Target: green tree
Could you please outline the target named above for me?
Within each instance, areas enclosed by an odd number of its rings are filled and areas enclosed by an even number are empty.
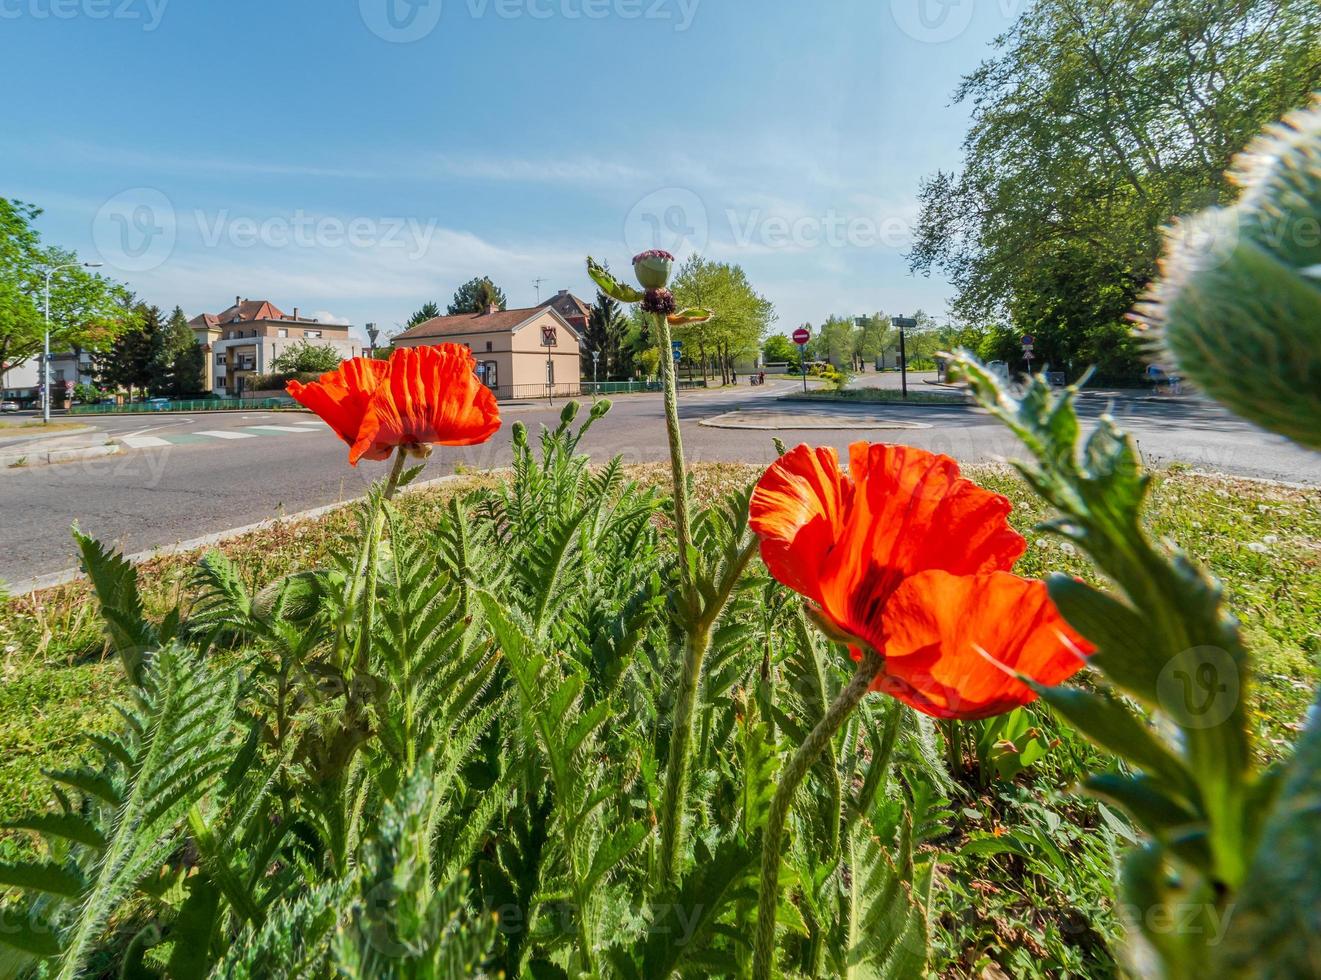
[[[997,40],[997,54],[963,79],[954,99],[970,104],[972,120],[960,172],[935,174],[920,187],[921,211],[910,261],[914,271],[941,273],[957,288],[953,313],[968,320],[1008,319],[1016,331],[1042,339],[1042,358],[1081,371],[1091,357],[1104,357],[1102,371],[1119,374],[1137,362],[1123,318],[1154,276],[1162,228],[1175,215],[1234,198],[1235,186],[1223,175],[1233,154],[1268,121],[1303,103],[1321,82],[1321,6],[1310,0],[1043,0],[1030,6],[1013,28]]]
[[[148,369],[150,374],[148,388],[154,394],[178,398],[196,394],[203,389],[204,353],[188,326],[188,320],[181,308],[176,306],[168,319],[154,334],[150,334],[153,350],[152,358]],[[159,310],[155,317],[159,322]]]
[[[411,316],[407,322],[407,327],[412,327],[433,318],[440,316],[440,310],[437,304],[433,301],[429,301],[423,305],[420,309]],[[375,345],[375,337],[371,338],[373,347]],[[455,310],[451,309],[451,315]]]
[[[337,369],[344,359],[336,348],[330,345],[314,345],[305,340],[300,340],[287,348],[284,352],[272,361],[272,366],[276,372],[295,373],[323,373]]]
[[[506,306],[506,298],[504,292],[488,277],[476,277],[463,285],[457,290],[447,310],[447,315],[454,315],[483,312],[492,304],[503,310]]]
[[[671,288],[679,308],[696,307],[714,310],[714,316],[706,322],[674,327],[673,336],[684,344],[684,356],[699,362],[704,379],[713,364],[725,384],[729,382],[735,358],[752,354],[759,350],[767,330],[776,317],[773,304],[752,288],[743,269],[739,265],[713,262],[693,254],[676,272]]]
[[[125,390],[131,399],[136,393],[146,394],[156,376],[154,371],[163,325],[159,308],[138,301],[130,294],[123,297],[119,316],[124,325],[111,342],[93,353],[93,372],[98,384],[112,391]]]
[[[32,224],[42,211],[33,205],[0,197],[0,364],[9,369],[26,363],[42,350],[45,329],[44,306],[45,270],[62,266],[51,279],[50,302],[51,345],[55,351],[104,348],[131,323],[126,288],[81,267],[76,253],[43,244]]]
[[[766,363],[777,363],[784,362],[795,366],[799,360],[799,349],[789,336],[782,334],[768,336],[762,348],[763,358]]]
[[[597,376],[603,380],[619,377],[626,369],[625,361],[627,357],[625,345],[629,322],[618,302],[599,290],[590,313],[582,346],[582,372],[585,379],[593,376],[592,351],[600,351],[600,356],[595,367]]]

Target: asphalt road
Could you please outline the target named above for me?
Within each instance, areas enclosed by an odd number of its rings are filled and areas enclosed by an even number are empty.
[[[88,420],[110,435],[137,446],[117,456],[47,466],[0,470],[0,579],[17,584],[76,565],[69,528],[72,523],[133,553],[360,496],[387,464],[364,462],[354,469],[347,464],[347,447],[312,415],[256,412],[145,416],[109,416]],[[789,443],[831,444],[842,449],[857,439],[898,441],[946,452],[967,463],[1019,456],[1018,445],[998,422],[972,408],[877,406],[845,409],[825,416],[819,406],[773,400],[796,387],[789,381],[763,387],[681,394],[684,441],[692,461],[742,461],[767,463],[774,458],[773,435]],[[1204,402],[1114,401],[1113,413],[1135,436],[1148,461],[1157,465],[1180,461],[1202,470],[1321,486],[1321,458],[1239,420]],[[657,395],[620,397],[582,445],[599,460],[621,453],[626,462],[657,461],[666,457],[662,402]],[[555,424],[561,405],[521,404],[503,406],[506,423],[492,440],[481,446],[439,450],[429,463],[424,479],[451,473],[458,463],[470,468],[498,467],[510,463],[510,421],[523,418],[534,431],[538,423]],[[739,408],[772,419],[778,430],[712,427],[701,420],[740,424]],[[1094,399],[1082,402],[1082,414],[1093,420],[1108,404]],[[795,429],[787,424],[800,417],[814,420],[812,429]],[[877,419],[915,427],[876,429]]]

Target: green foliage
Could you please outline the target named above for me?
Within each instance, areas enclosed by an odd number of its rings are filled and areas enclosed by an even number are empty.
[[[1223,175],[1233,154],[1268,122],[1303,104],[1321,82],[1321,14],[1312,0],[1246,0],[1188,5],[1177,0],[1050,0],[1032,5],[995,43],[997,52],[964,78],[954,97],[972,110],[961,170],[933,174],[920,189],[921,211],[910,261],[915,271],[939,271],[956,287],[954,314],[977,322],[1011,317],[1013,333],[1037,336],[1041,358],[1076,376],[1091,363],[1112,379],[1135,366],[1135,346],[1124,338],[1123,319],[1156,273],[1161,227],[1179,214],[1231,200],[1235,191]],[[981,356],[1010,360],[1008,346]]]
[[[1280,929],[1280,919],[1262,922],[1262,880],[1290,881],[1295,843],[1316,822],[1286,800],[1276,801],[1281,774],[1255,768],[1245,705],[1251,664],[1237,624],[1225,611],[1220,586],[1168,543],[1152,543],[1139,520],[1149,484],[1132,441],[1106,417],[1084,442],[1073,403],[1075,389],[1057,395],[1039,378],[1017,400],[1004,392],[995,376],[966,356],[958,361],[984,404],[1014,430],[1035,458],[1020,468],[1025,478],[1060,514],[1044,527],[1086,552],[1120,591],[1111,594],[1061,574],[1048,580],[1052,598],[1071,624],[1098,647],[1090,662],[1108,681],[1108,689],[1097,693],[1075,688],[1045,689],[1041,696],[1083,733],[1127,762],[1129,769],[1097,773],[1086,780],[1087,789],[1122,806],[1150,838],[1126,863],[1122,884],[1146,952],[1168,977],[1222,975],[1221,925],[1242,890],[1253,896],[1258,912],[1251,925],[1257,935]],[[1285,963],[1310,956],[1306,938],[1301,944],[1256,946],[1250,956],[1239,946],[1238,968],[1253,975],[1287,974]],[[1308,797],[1315,761],[1304,750],[1294,762],[1292,792]],[[1305,918],[1316,916],[1314,888],[1293,882],[1299,904],[1283,903]],[[1152,911],[1186,913],[1185,926],[1165,928]],[[1161,723],[1153,727],[1137,707],[1152,713]]]
[[[446,316],[483,312],[492,304],[503,310],[507,302],[504,292],[488,277],[475,277],[458,288],[446,311]]]
[[[336,370],[344,358],[333,345],[317,345],[305,340],[300,340],[286,348],[284,352],[273,360],[272,366],[276,371],[291,373],[321,373]]]
[[[715,262],[693,254],[676,270],[671,288],[680,310],[689,307],[712,313],[705,319],[675,324],[672,337],[684,343],[684,356],[701,365],[704,379],[708,365],[714,363],[724,383],[728,383],[735,359],[755,352],[760,348],[766,332],[775,317],[773,304],[754,290],[742,268],[738,265]]]
[[[437,317],[441,315],[438,305],[433,301],[428,301],[408,319],[406,326],[410,328],[428,320]]]

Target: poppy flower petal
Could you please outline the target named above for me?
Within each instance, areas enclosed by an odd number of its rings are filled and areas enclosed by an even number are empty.
[[[494,395],[475,375],[475,361],[466,347],[454,343],[433,346],[397,349],[390,357],[387,383],[374,395],[368,408],[366,420],[375,424],[374,444],[391,446],[433,444],[456,446],[471,445],[486,441],[500,426],[499,410]]]
[[[841,471],[837,452],[830,447],[815,448],[800,444],[773,463],[759,481],[750,500],[749,526],[761,539],[761,555],[772,575],[779,581],[803,595],[822,603],[819,575],[828,554],[842,533],[853,491],[847,478]]]
[[[306,384],[293,380],[286,385],[287,392],[297,401],[318,415],[352,448],[363,441],[363,428],[371,397],[381,385],[388,372],[388,366],[384,361],[358,357],[343,362],[338,369],[322,374],[317,381]],[[355,464],[362,453],[355,454],[351,449],[350,462]]]
[[[885,668],[873,686],[930,715],[942,718],[978,719],[1000,714],[1036,699],[1036,694],[1012,674],[1022,674],[1044,685],[1057,685],[1080,670],[1094,647],[1070,628],[1049,598],[1045,584],[1000,571],[968,577],[932,569],[907,578],[888,600],[883,621]]]

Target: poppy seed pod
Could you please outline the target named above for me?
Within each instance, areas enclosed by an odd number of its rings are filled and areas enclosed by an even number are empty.
[[[633,262],[635,274],[640,284],[646,289],[660,289],[667,286],[670,276],[674,258],[671,253],[657,249],[642,252],[634,257]]]
[[[1231,207],[1209,210],[1177,225],[1170,231],[1161,279],[1137,315],[1153,329],[1182,371],[1211,396],[1244,418],[1316,450],[1321,444],[1321,102],[1291,115],[1250,145],[1237,161],[1236,181],[1244,188],[1241,199]]]

